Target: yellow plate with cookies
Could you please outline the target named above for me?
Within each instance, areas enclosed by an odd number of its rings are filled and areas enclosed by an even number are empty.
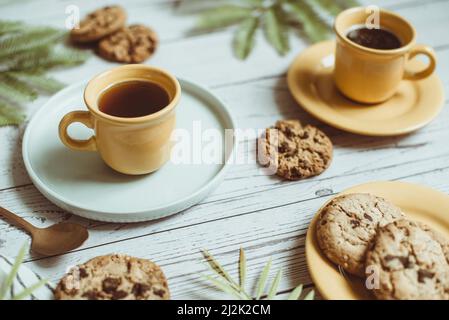
[[[367,193],[385,198],[402,210],[406,217],[412,220],[423,222],[442,234],[449,238],[449,196],[439,191],[424,186],[403,182],[388,182],[372,182],[355,186],[344,191],[340,194],[359,193]],[[306,244],[306,258],[309,272],[314,283],[318,291],[325,299],[340,300],[369,299],[374,299],[374,297],[366,288],[364,284],[364,279],[353,276],[347,273],[340,272],[338,266],[333,263],[325,257],[318,245],[316,237],[316,223],[321,208],[312,220],[307,233]],[[326,202],[323,207],[328,203]]]

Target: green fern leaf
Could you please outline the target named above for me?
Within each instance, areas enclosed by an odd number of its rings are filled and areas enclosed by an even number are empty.
[[[48,283],[48,281],[47,279],[43,279],[25,289],[16,295],[12,297],[12,300],[21,300],[26,298],[30,296],[34,291]]]
[[[64,84],[53,78],[46,76],[43,74],[36,73],[20,72],[8,72],[7,74],[17,79],[25,82],[32,86],[32,87],[44,92],[49,93],[54,93],[60,90],[64,87]]]
[[[272,300],[275,296],[277,293],[278,288],[282,277],[282,269],[280,269],[277,273],[270,289],[267,298],[268,300]]]
[[[36,27],[12,21],[0,21],[0,125],[17,124],[23,121],[24,117],[19,108],[20,104],[34,100],[37,96],[38,92],[53,93],[61,89],[63,84],[52,78],[44,75],[44,72],[51,68],[77,65],[84,62],[88,58],[88,54],[61,46],[61,41],[66,33],[65,31],[47,27]]]
[[[245,0],[244,2],[248,3],[247,4],[256,8],[259,8],[263,6],[264,2],[264,0]]]
[[[315,0],[314,2],[325,11],[334,16],[338,15],[344,8],[343,8],[334,0]]]
[[[261,297],[265,288],[267,281],[271,265],[272,262],[271,257],[270,259],[265,266],[262,272],[258,281],[256,293],[256,300],[259,300]]]
[[[343,9],[347,9],[348,8],[360,6],[360,3],[358,1],[354,0],[338,0],[338,2]]]
[[[63,66],[72,66],[80,64],[84,62],[88,56],[88,55],[84,53],[77,50],[60,48],[55,48],[46,55],[42,52],[35,55],[32,54],[28,55],[29,58],[25,58],[27,55],[24,55],[23,59],[16,60],[14,64],[10,66],[9,70],[18,71],[35,71],[35,72],[47,70],[51,68]]]
[[[233,296],[238,299],[247,300],[247,298],[239,293],[236,289],[229,285],[228,283],[220,281],[217,279],[213,277],[205,275],[203,275],[204,278],[209,281],[216,287],[222,291],[228,294]]]
[[[17,21],[0,21],[0,36],[6,34],[16,32],[23,30],[24,30],[25,26],[21,22]]]
[[[0,96],[6,99],[16,103],[20,103],[32,101],[37,97],[37,92],[29,85],[23,81],[15,78],[5,73],[0,73]]]
[[[275,6],[267,10],[264,15],[264,24],[265,34],[268,41],[276,50],[280,55],[285,55],[289,50],[288,34],[285,26],[282,22],[281,12],[279,6]]]
[[[204,276],[202,277],[210,282],[219,289],[239,299],[250,300],[254,299],[245,290],[246,266],[246,258],[243,248],[240,249],[239,266],[239,274],[240,280],[239,284],[236,284],[224,269],[213,257],[207,250],[202,250],[202,253],[211,268],[221,279],[209,276]],[[265,266],[257,282],[256,296],[256,300],[259,300],[262,296],[267,283],[272,261],[270,257],[270,259]],[[282,275],[282,270],[279,270],[276,275],[273,281],[267,296],[268,299],[272,299],[277,293]],[[295,288],[288,298],[294,300],[298,299],[302,291],[302,285]],[[306,298],[313,299],[313,289],[311,293],[307,294]]]
[[[25,243],[19,251],[19,252],[14,262],[8,275],[5,280],[1,285],[0,292],[0,300],[4,299],[7,291],[8,291],[13,283],[16,276],[19,270],[20,266],[23,261],[26,252],[28,247]]]
[[[25,119],[25,114],[19,110],[17,106],[11,106],[6,103],[7,102],[1,101],[0,102],[0,126],[13,125],[17,125],[22,123]]]
[[[246,257],[243,248],[240,248],[239,261],[239,276],[240,284],[239,282],[240,288],[240,290],[244,292],[245,291],[246,275]]]
[[[316,42],[324,40],[328,38],[330,34],[331,29],[321,18],[306,1],[301,0],[299,1],[290,1],[287,5],[290,10],[292,19],[300,23],[305,36],[313,42]]]
[[[62,38],[65,33],[64,31],[59,30],[51,28],[38,28],[22,33],[11,35],[4,39],[0,40],[0,57],[10,56],[22,51],[31,49],[35,47],[41,47],[45,45],[52,44],[56,41]]]
[[[0,63],[5,66],[7,70],[16,69],[20,69],[23,62],[32,63],[39,60],[37,59],[42,59],[48,56],[52,50],[52,46],[43,46],[39,47],[36,47],[31,50],[19,52],[12,56],[8,56],[0,57]]]
[[[298,299],[302,293],[303,285],[301,284],[292,291],[287,298],[287,300],[298,300]]]
[[[213,29],[226,27],[233,24],[238,23],[245,19],[250,18],[253,10],[251,8],[233,5],[226,5],[219,7],[210,9],[203,12],[199,15],[199,19],[197,25],[197,29]]]
[[[304,298],[303,300],[313,300],[315,295],[315,294],[314,290],[311,290]]]
[[[256,31],[259,22],[258,18],[254,17],[255,18],[249,18],[242,22],[239,27],[235,34],[234,41],[234,52],[237,57],[242,60],[246,59],[250,53],[254,46],[255,31]]]

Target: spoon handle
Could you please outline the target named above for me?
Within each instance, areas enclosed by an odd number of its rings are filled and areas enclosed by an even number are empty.
[[[0,214],[9,220],[10,220],[15,224],[20,227],[21,227],[27,231],[27,232],[32,233],[36,228],[31,224],[27,222],[27,221],[8,210],[0,206]]]

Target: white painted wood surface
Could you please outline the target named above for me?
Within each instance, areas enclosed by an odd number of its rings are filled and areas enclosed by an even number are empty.
[[[262,128],[272,125],[277,119],[294,118],[317,125],[331,137],[335,147],[334,161],[329,169],[318,177],[296,182],[284,182],[276,178],[262,175],[256,164],[233,165],[221,186],[203,202],[175,216],[151,222],[134,224],[114,224],[91,221],[73,216],[53,205],[38,192],[25,172],[21,155],[21,138],[25,127],[0,127],[0,204],[39,226],[46,226],[66,219],[88,226],[91,238],[79,249],[57,257],[45,258],[31,254],[27,256],[27,266],[56,282],[70,266],[81,263],[97,255],[119,252],[153,260],[162,266],[169,279],[173,299],[206,299],[227,297],[209,286],[198,275],[208,272],[199,250],[205,247],[237,277],[238,248],[245,247],[248,259],[248,280],[253,284],[266,261],[272,256],[274,269],[283,268],[284,278],[280,285],[281,298],[299,283],[312,287],[304,257],[304,241],[309,221],[321,204],[331,196],[353,185],[374,180],[403,180],[427,185],[449,194],[449,112],[447,105],[437,119],[420,131],[401,137],[381,138],[365,137],[346,133],[330,127],[310,117],[293,101],[286,86],[285,73],[292,60],[308,44],[299,39],[292,37],[292,51],[284,57],[279,57],[265,42],[260,33],[255,50],[247,61],[241,62],[233,57],[229,44],[232,38],[232,29],[211,33],[192,35],[187,32],[194,24],[194,15],[180,14],[169,0],[134,0],[122,1],[127,9],[130,22],[141,22],[151,26],[160,34],[161,44],[156,55],[146,63],[166,68],[178,75],[192,79],[209,87],[226,102],[234,115],[240,128]],[[408,18],[416,26],[419,41],[433,46],[439,55],[438,73],[444,83],[445,91],[449,91],[449,0],[412,0],[390,1],[362,1],[386,7]],[[65,9],[68,4],[77,4],[83,14],[106,3],[115,3],[119,1],[52,1],[3,1],[0,12],[0,19],[24,19],[30,23],[64,27]],[[80,67],[52,72],[57,78],[67,83],[86,79],[114,65],[95,56]],[[28,236],[0,219],[0,253],[14,257]],[[49,98],[43,96],[26,107],[30,115]],[[240,152],[254,153],[254,141],[250,141],[246,149],[242,147]]]

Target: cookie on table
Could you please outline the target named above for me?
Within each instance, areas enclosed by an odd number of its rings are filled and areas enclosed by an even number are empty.
[[[345,270],[350,273],[361,277],[365,276],[365,262],[367,252],[376,236],[378,228],[403,217],[401,210],[383,198],[368,194],[356,193],[343,195],[336,197],[323,207],[319,213],[316,230],[317,239],[319,246],[328,259],[340,266]]]
[[[375,296],[379,299],[399,300],[406,299],[440,299],[449,300],[449,276],[448,243],[446,239],[422,224],[405,220],[398,220],[379,229],[373,249],[367,254],[366,266],[374,266],[373,271],[378,273],[379,287],[373,290]]]
[[[126,63],[138,63],[142,62],[152,55],[156,49],[158,41],[156,33],[152,30],[142,25],[137,24],[135,25],[131,25],[101,40],[99,44],[99,54],[104,58],[112,61]]]
[[[72,29],[70,35],[72,41],[80,43],[92,42],[97,41],[104,37],[117,31],[125,26],[126,20],[126,12],[121,6],[107,6],[97,10],[87,15],[80,23],[79,28]]]
[[[315,127],[310,125],[302,126],[299,120],[281,120],[276,122],[275,126],[267,129],[259,144],[261,151],[259,161],[262,165],[269,166],[275,168],[277,175],[288,180],[297,180],[314,176],[319,174],[329,167],[332,160],[333,146],[331,140],[321,131]]]
[[[117,300],[121,299],[132,300],[166,300],[170,298],[170,295],[166,278],[159,266],[149,260],[136,258],[124,255],[115,254],[96,257],[83,264],[71,269],[60,281],[55,290],[55,298],[59,300]]]

